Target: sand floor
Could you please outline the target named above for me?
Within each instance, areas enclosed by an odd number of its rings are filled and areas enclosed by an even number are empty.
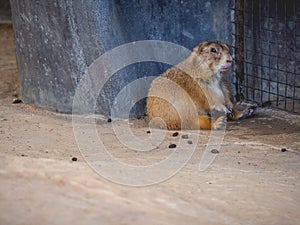
[[[84,117],[81,125],[87,134],[79,137],[72,121],[72,116],[47,111],[24,104],[12,104],[14,98],[18,97],[18,83],[11,25],[0,25],[0,203],[0,225],[46,224],[169,224],[287,224],[300,224],[300,116],[270,109],[258,109],[255,117],[242,121],[228,123],[220,146],[208,145],[209,138],[213,135],[208,131],[195,132],[183,131],[173,138],[174,131],[163,132],[149,129],[145,118],[128,121],[114,121],[110,124],[105,118],[98,116],[95,125],[87,124]],[[113,159],[128,165],[133,165],[139,168],[148,168],[154,165],[158,165],[157,169],[142,172],[135,177],[131,177],[131,173],[122,170],[111,160],[103,160],[95,148],[100,140]],[[126,139],[128,131],[122,127],[129,124],[130,130],[142,143],[135,148],[148,148],[147,143],[155,145],[155,137],[162,138],[157,147],[149,151],[140,151],[132,149],[134,141]],[[214,159],[204,171],[198,170],[204,157],[209,157]],[[158,167],[163,160],[175,155],[174,161],[167,166]],[[140,181],[153,185],[138,187],[131,187]],[[188,159],[183,157],[182,152],[189,154],[190,149],[194,150]],[[181,138],[185,133],[189,133],[189,139]],[[149,136],[154,138],[149,142],[144,142]],[[169,148],[169,144],[176,144],[176,148]],[[220,153],[211,153],[216,147]],[[168,179],[169,170],[175,170]],[[93,132],[98,136],[99,140],[93,138]],[[178,164],[180,169],[176,171]]]

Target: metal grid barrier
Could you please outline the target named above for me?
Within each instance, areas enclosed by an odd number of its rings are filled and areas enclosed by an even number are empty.
[[[234,51],[235,64],[233,73],[236,96],[237,101],[244,100],[258,103],[261,106],[269,106],[295,113],[300,113],[300,0],[235,0],[234,4],[232,21],[233,25]]]

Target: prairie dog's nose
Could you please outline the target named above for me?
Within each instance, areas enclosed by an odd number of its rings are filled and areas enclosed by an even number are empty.
[[[229,55],[228,59],[226,61],[227,63],[231,63],[232,61],[232,57]]]

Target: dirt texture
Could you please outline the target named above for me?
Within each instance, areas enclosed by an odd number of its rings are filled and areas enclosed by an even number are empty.
[[[177,150],[181,150],[180,141],[190,145],[197,144],[193,154],[184,167],[170,178],[153,185],[142,187],[132,187],[115,183],[96,173],[88,164],[79,150],[74,133],[71,115],[60,114],[43,110],[21,103],[13,104],[14,99],[18,97],[18,81],[11,25],[0,25],[0,202],[0,224],[7,225],[36,224],[79,224],[202,224],[300,224],[300,116],[270,109],[258,109],[256,116],[243,121],[227,123],[224,139],[219,149],[209,149],[208,154],[216,156],[211,165],[204,171],[199,171],[199,164],[206,148],[210,135],[210,131],[201,131],[198,135],[199,140],[193,139],[193,133],[187,135],[182,131],[175,135],[173,131],[167,131],[161,143],[155,150],[143,152],[133,150],[121,143],[116,135],[113,125],[122,127],[123,121],[109,122],[101,116],[97,117],[95,128],[99,137],[113,156],[122,162],[139,166],[153,165]],[[142,140],[160,131],[149,129],[146,118],[129,121],[131,132]],[[169,148],[170,144],[175,144],[175,148]]]

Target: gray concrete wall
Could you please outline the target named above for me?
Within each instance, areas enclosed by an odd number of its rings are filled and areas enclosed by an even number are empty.
[[[195,45],[204,40],[220,40],[232,44],[230,14],[230,9],[233,0],[155,0],[104,0],[100,1],[68,0],[49,1],[45,0],[11,0],[12,13],[16,47],[21,86],[21,95],[24,102],[31,103],[44,108],[68,113],[72,112],[72,102],[75,88],[87,68],[97,57],[119,45],[133,41],[155,39],[176,43],[190,49]],[[126,84],[140,77],[157,75],[164,71],[168,66],[157,63],[150,62],[135,64],[125,68],[115,74],[105,86],[99,96],[99,112],[109,116],[111,107],[115,96]],[[132,110],[132,116],[144,115],[145,110],[145,101],[139,101]]]
[[[5,23],[9,22],[10,24],[11,20],[11,15],[10,0],[0,0],[0,23]]]

